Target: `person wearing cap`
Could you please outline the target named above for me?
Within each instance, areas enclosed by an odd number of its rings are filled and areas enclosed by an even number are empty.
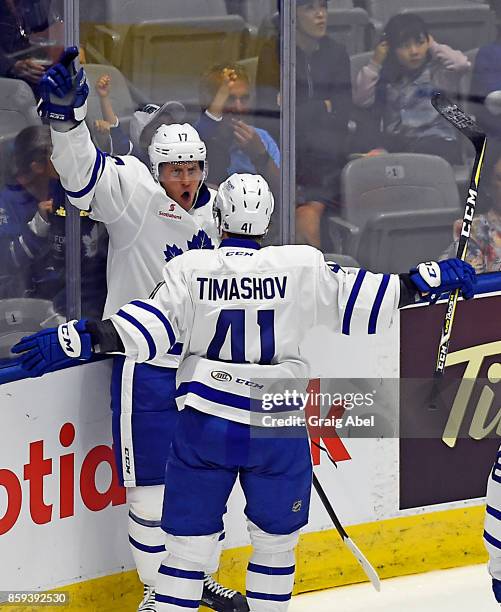
[[[108,292],[103,317],[108,316],[134,297],[153,295],[162,278],[162,271],[166,262],[186,250],[196,248],[212,248],[219,242],[211,208],[216,193],[206,186],[206,148],[195,129],[188,124],[159,125],[148,146],[149,167],[132,155],[116,156],[105,155],[93,144],[85,120],[88,89],[83,68],[77,74],[73,62],[77,53],[76,47],[65,51],[59,63],[48,70],[41,84],[44,93],[41,103],[41,113],[50,120],[53,146],[52,161],[72,205],[88,212],[90,217],[105,224],[110,238],[107,273]],[[118,475],[128,492],[129,516],[128,536],[140,578],[144,585],[144,597],[138,608],[141,612],[155,610],[155,587],[158,569],[165,552],[161,522],[165,465],[178,414],[175,398],[176,373],[184,347],[178,342],[165,354],[156,354],[153,349],[148,362],[141,364],[122,356],[115,356],[111,383],[112,427]],[[204,604],[216,610],[235,612],[246,609],[245,599],[238,593],[222,587],[209,576],[218,566],[218,550],[207,568],[204,586]]]

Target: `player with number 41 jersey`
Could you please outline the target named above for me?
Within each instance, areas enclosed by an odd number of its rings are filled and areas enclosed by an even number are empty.
[[[212,248],[219,242],[211,210],[215,192],[206,186],[206,148],[195,129],[188,124],[161,125],[153,136],[148,149],[150,168],[132,155],[112,157],[102,152],[94,145],[84,121],[88,91],[84,69],[76,71],[74,62],[79,50],[69,47],[58,62],[48,70],[41,81],[42,98],[39,107],[41,114],[50,120],[53,149],[52,160],[72,205],[88,212],[91,219],[105,223],[110,238],[107,265],[107,295],[104,316],[109,316],[134,297],[150,295],[161,279],[163,266],[174,257],[191,248]],[[138,611],[148,612],[154,604],[154,583],[163,551],[163,536],[160,526],[165,466],[170,438],[175,428],[178,415],[174,398],[176,371],[182,346],[178,343],[167,351],[158,354],[148,364],[140,364],[123,356],[114,356],[111,390],[114,449],[120,481],[126,486],[129,506],[128,538],[139,575],[144,585],[144,596]],[[207,603],[222,611],[239,612],[235,602],[241,595],[229,590],[219,591],[220,586],[207,574]],[[207,568],[212,573],[217,567],[217,554]]]
[[[260,247],[261,239],[266,233],[275,202],[266,182],[261,176],[234,174],[220,186],[214,206],[223,240],[218,250],[185,252],[164,268],[164,282],[150,299],[132,301],[103,322],[77,321],[58,328],[26,338],[13,350],[23,353],[22,366],[36,376],[55,363],[66,363],[71,358],[89,359],[93,352],[117,350],[142,363],[166,352],[181,337],[185,338],[178,376],[177,402],[181,412],[168,458],[162,528],[166,532],[165,553],[156,582],[156,612],[198,609],[203,587],[203,570],[221,538],[226,502],[238,477],[247,501],[245,509],[253,550],[247,571],[247,600],[252,612],[287,611],[294,583],[295,550],[300,530],[308,521],[312,473],[309,446],[305,435],[285,436],[277,425],[269,436],[251,435],[253,425],[265,427],[252,407],[250,387],[240,382],[309,378],[308,366],[298,348],[310,328],[323,323],[339,334],[375,334],[393,324],[399,306],[459,288],[467,299],[475,294],[475,271],[467,264],[457,259],[421,264],[406,274],[378,274],[325,263],[321,252],[310,246]]]

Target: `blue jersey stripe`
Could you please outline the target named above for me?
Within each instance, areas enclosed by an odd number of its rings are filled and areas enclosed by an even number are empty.
[[[134,539],[129,535],[129,541],[133,547],[143,552],[152,553],[156,553],[165,552],[165,545],[152,546],[146,545],[139,542]]]
[[[129,322],[137,328],[141,333],[144,337],[148,345],[149,349],[149,355],[148,359],[150,360],[154,358],[156,354],[156,347],[153,339],[151,335],[145,327],[130,314],[120,309],[116,314],[120,316]]]
[[[159,572],[164,575],[180,578],[194,580],[203,580],[204,576],[204,571],[190,571],[172,567],[163,565],[160,565]]]
[[[251,402],[250,398],[227,392],[215,389],[197,381],[189,381],[180,384],[176,393],[176,397],[180,397],[192,393],[202,398],[216,403],[250,411],[251,406]]]
[[[257,573],[267,575],[290,575],[294,574],[295,570],[295,565],[287,567],[274,567],[261,565],[253,563],[248,563],[248,570]]]
[[[272,594],[256,592],[249,591],[247,590],[246,594],[248,599],[249,598],[268,601],[285,602],[291,600],[292,593],[286,594]]]
[[[492,506],[487,505],[486,508],[487,515],[488,514],[492,516],[498,520],[501,520],[501,511],[492,507]]]
[[[351,291],[345,310],[343,318],[342,333],[345,335],[350,335],[350,330],[351,320],[355,304],[360,291],[363,280],[366,274],[366,270],[359,270],[357,277]]]
[[[130,303],[149,312],[153,314],[161,321],[165,328],[168,335],[171,347],[175,344],[176,338],[171,324],[167,318],[159,309],[155,307],[150,304],[145,303],[139,300],[135,300]]]
[[[66,194],[70,197],[75,198],[80,198],[88,194],[94,187],[101,175],[104,170],[105,159],[104,155],[100,150],[96,148],[96,158],[90,180],[86,187],[78,191],[74,192],[66,190]]]
[[[177,342],[171,348],[168,352],[168,354],[175,355],[177,356],[181,355],[183,348],[183,343]]]
[[[200,600],[191,600],[173,597],[156,592],[155,595],[155,600],[161,603],[169,604],[183,608],[192,608],[198,611],[200,604]]]
[[[484,530],[483,536],[486,541],[495,547],[501,550],[501,541],[500,541],[492,536],[486,531]]]
[[[379,287],[371,312],[369,320],[368,329],[368,334],[376,334],[377,321],[381,307],[390,279],[390,274],[384,274]]]

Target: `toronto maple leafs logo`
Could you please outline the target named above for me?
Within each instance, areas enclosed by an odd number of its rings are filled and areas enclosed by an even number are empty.
[[[183,253],[183,250],[176,245],[170,245],[166,244],[166,249],[164,252],[165,257],[165,261],[168,262],[174,258],[175,257]]]
[[[211,239],[204,230],[199,230],[197,234],[194,234],[191,240],[187,240],[187,250],[202,249],[215,249]],[[168,262],[179,255],[183,254],[183,250],[175,244],[171,245],[167,244],[164,253],[166,262]]]
[[[192,240],[187,241],[188,250],[199,249],[214,249],[214,246],[210,238],[204,230],[199,230],[199,232],[193,236]]]

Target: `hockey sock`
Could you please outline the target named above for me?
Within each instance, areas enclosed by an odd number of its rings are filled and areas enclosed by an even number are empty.
[[[204,570],[202,564],[182,559],[168,552],[158,570],[155,599],[157,612],[192,612],[199,608],[203,590]]]
[[[246,582],[248,604],[252,612],[285,612],[288,608],[292,593],[294,583],[295,563],[294,551],[278,552],[266,552],[254,551],[248,566]]]
[[[151,586],[155,586],[159,566],[165,555],[165,535],[160,526],[160,520],[156,521],[141,518],[129,510],[129,542],[136,567],[141,581],[145,584]]]

